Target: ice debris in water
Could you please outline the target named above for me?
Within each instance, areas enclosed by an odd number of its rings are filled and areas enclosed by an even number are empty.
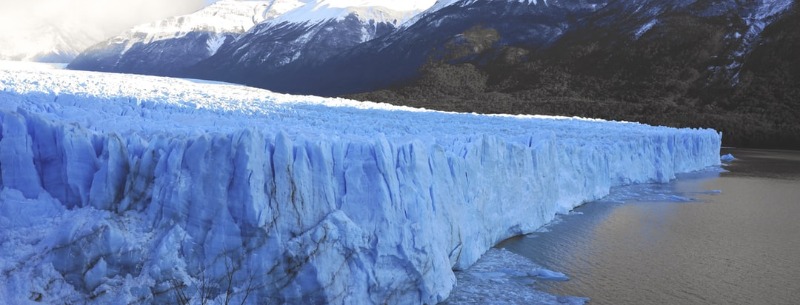
[[[555,281],[568,281],[569,279],[565,274],[547,269],[543,268],[539,268],[534,271],[530,273],[532,275],[536,277],[544,280]]]
[[[720,157],[721,162],[729,163],[737,159],[731,154],[726,154]]]
[[[521,256],[504,249],[491,248],[472,266],[466,270],[456,272],[457,284],[450,296],[444,304],[541,304],[545,305],[554,304],[585,304],[589,298],[569,296],[558,296],[549,294],[537,289],[536,284],[537,280],[545,280],[564,281],[568,279],[564,274],[546,269]]]

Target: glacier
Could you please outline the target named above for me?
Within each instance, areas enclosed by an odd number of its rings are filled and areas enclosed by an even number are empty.
[[[457,283],[453,270],[465,270],[497,243],[512,236],[533,232],[561,213],[607,194],[612,186],[651,182],[667,182],[678,174],[720,164],[721,134],[709,129],[677,129],[632,123],[561,117],[457,114],[331,98],[285,95],[243,86],[194,80],[51,69],[3,62],[0,66],[0,284],[0,304],[54,303],[235,303],[432,304],[444,301]]]

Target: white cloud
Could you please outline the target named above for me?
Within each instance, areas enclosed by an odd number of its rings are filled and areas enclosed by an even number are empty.
[[[48,31],[57,31],[68,39],[81,40],[74,42],[66,42],[79,44],[94,43],[119,33],[135,25],[161,19],[165,17],[190,13],[201,8],[211,1],[204,0],[14,0],[0,0],[0,55],[23,52],[44,52],[53,48],[58,42],[49,43],[39,36]]]
[[[0,0],[0,23],[4,31],[8,29],[12,30],[42,23],[58,24],[65,23],[83,24],[87,28],[95,28],[107,33],[119,32],[136,24],[147,22],[170,16],[189,13],[201,8],[206,4],[206,0],[62,0]]]

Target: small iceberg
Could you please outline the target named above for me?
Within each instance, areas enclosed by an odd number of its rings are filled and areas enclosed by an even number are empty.
[[[720,161],[724,163],[729,163],[737,159],[731,154],[726,154],[720,157]]]
[[[543,268],[539,268],[528,274],[531,276],[533,276],[543,280],[554,281],[568,281],[569,279],[565,274]]]
[[[587,303],[591,299],[583,297],[567,296],[558,296],[556,300],[560,303],[558,304],[579,305],[583,305]]]

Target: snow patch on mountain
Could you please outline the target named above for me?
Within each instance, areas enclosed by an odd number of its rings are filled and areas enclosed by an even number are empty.
[[[749,54],[752,49],[754,44],[758,42],[760,36],[764,29],[770,24],[782,13],[786,11],[793,5],[794,1],[790,0],[760,0],[749,2],[741,8],[742,18],[745,22],[747,29],[744,33],[735,33],[730,39],[740,41],[739,46],[732,55],[731,62],[724,68],[728,73],[732,73],[732,80],[734,83],[738,82],[739,70],[743,63],[744,58]]]
[[[400,27],[407,27],[415,23],[425,16],[429,14],[433,13],[442,9],[453,5],[466,6],[479,2],[479,0],[436,0],[436,2],[431,5],[426,9],[405,21]],[[537,5],[539,4],[548,5],[547,0],[501,0],[499,1],[510,2],[525,3],[533,5]]]
[[[126,44],[125,51],[129,50],[132,46],[138,43],[150,43],[161,40],[179,38],[193,32],[204,32],[218,34],[243,33],[262,21],[271,19],[303,4],[299,1],[289,0],[261,1],[247,1],[223,0],[215,3],[193,14],[168,18],[160,21],[137,26],[119,36],[113,38],[112,42]]]
[[[634,34],[634,38],[638,39],[645,33],[651,29],[658,21],[657,19],[653,19],[640,27]]]
[[[750,13],[743,17],[748,27],[748,31],[744,34],[745,48],[748,48],[757,38],[768,24],[770,24],[777,16],[790,8],[795,1],[790,0],[760,0],[755,2],[755,6]]]
[[[455,284],[453,269],[466,269],[497,242],[515,235],[529,233],[579,204],[605,196],[612,186],[644,182],[667,182],[677,174],[719,164],[720,134],[712,130],[677,129],[629,123],[569,118],[445,113],[340,99],[284,95],[242,86],[168,78],[3,66],[0,72],[0,249],[0,303],[32,302],[171,303],[186,295],[194,303],[217,300],[251,304],[264,300],[294,304],[321,303],[348,304],[433,304],[444,300]]]
[[[393,4],[394,2],[370,0],[320,0],[318,1],[309,1],[304,5],[298,8],[288,12],[270,21],[272,24],[289,23],[317,23],[329,20],[341,20],[352,14],[357,16],[360,20],[369,21],[373,21],[376,23],[385,23],[397,25],[412,17],[429,6],[428,1],[413,1],[404,5]]]
[[[209,54],[214,54],[224,43],[227,37],[223,36],[215,36],[209,39],[208,39],[206,43],[208,48]]]

